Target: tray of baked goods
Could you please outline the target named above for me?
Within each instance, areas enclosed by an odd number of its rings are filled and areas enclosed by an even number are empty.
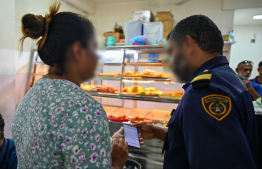
[[[134,109],[120,108],[108,106],[104,106],[104,109],[106,112],[109,120],[117,122],[126,122],[130,121],[132,123],[144,122],[148,122],[152,124],[154,123],[155,124],[159,123],[160,124],[166,124],[170,118],[170,113],[169,111],[161,110],[154,110]]]
[[[145,69],[145,72],[136,72],[129,70],[123,73],[123,79],[136,80],[165,80],[170,81],[165,73],[161,72],[156,72],[155,70]],[[103,73],[100,73],[97,78],[99,79],[110,80],[120,80],[122,73],[114,73],[107,72]]]
[[[152,97],[156,98],[157,97],[169,99],[174,99],[179,100],[183,97],[184,93],[177,90],[171,91],[166,91],[156,90],[156,88],[155,87],[151,87],[145,88],[144,87],[135,85],[136,86],[127,87],[123,88],[122,91],[122,95],[130,95]]]
[[[134,72],[130,70],[128,70],[125,72],[124,72],[123,76],[126,77],[134,77],[149,78],[154,78],[167,79],[167,75],[165,73],[161,72],[156,72],[155,70],[145,69],[145,72]]]
[[[121,75],[121,73],[114,73],[106,72],[105,73],[101,73],[97,76],[99,77],[104,78],[119,78]]]
[[[162,66],[162,63],[160,62],[155,62],[157,63],[153,62],[134,62],[132,63],[125,63],[125,65],[130,66],[154,66],[152,67],[157,66]]]
[[[104,87],[100,85],[85,85],[81,84],[81,88],[85,90],[86,91],[90,92],[94,92],[98,93],[96,92],[105,93],[115,93],[119,94],[119,89],[112,87]]]

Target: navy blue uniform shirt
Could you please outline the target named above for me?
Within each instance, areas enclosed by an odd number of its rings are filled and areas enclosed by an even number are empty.
[[[0,169],[16,169],[17,167],[17,157],[16,153],[15,144],[13,139],[4,139],[4,143],[2,148],[0,150]]]
[[[257,130],[254,110],[251,98],[249,92],[237,75],[229,66],[226,57],[222,56],[218,56],[206,62],[198,69],[193,77],[183,87],[186,91],[176,110],[173,110],[171,118],[167,125],[168,129],[164,148],[165,150],[164,169],[174,168],[175,169],[197,168],[204,169],[227,169],[231,168],[244,169],[256,169],[257,147]]]
[[[258,80],[258,76],[254,77],[256,78],[249,80],[252,82],[256,83],[261,84]]]
[[[250,81],[251,84],[258,94],[262,96],[262,84],[259,84],[252,81]]]

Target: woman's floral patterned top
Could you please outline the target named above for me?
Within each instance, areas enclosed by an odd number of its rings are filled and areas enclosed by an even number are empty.
[[[78,86],[70,81],[57,79],[40,78],[25,96],[17,107],[14,120],[12,126],[12,133],[15,141],[18,160],[18,168],[64,168],[68,169],[72,168],[76,169],[95,168],[111,168],[111,141],[109,133],[109,123],[105,112],[101,104],[94,99]]]

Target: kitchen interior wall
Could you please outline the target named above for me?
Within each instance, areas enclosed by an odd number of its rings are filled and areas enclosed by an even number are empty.
[[[15,36],[14,34],[15,30],[15,1],[10,1],[0,0],[0,4],[6,4],[4,5],[0,5],[0,21],[1,25],[0,30],[0,112],[3,116],[5,120],[5,137],[9,138],[12,137],[11,134],[10,129],[15,109],[15,46],[14,48]]]
[[[109,3],[97,4],[96,7],[95,14],[88,15],[88,18],[92,21],[96,28],[98,36],[102,36],[104,32],[112,31],[114,26],[116,22],[120,25],[125,29],[125,21],[133,19],[133,12],[141,10],[151,10],[155,16],[157,11],[170,11],[173,15],[174,25],[180,20],[192,15],[198,14],[202,14],[207,16],[211,18],[217,25],[221,31],[223,35],[227,35],[230,30],[232,30],[233,26],[234,10],[222,10],[223,6],[222,0],[192,0],[181,5],[175,5],[175,2],[172,0],[148,0],[146,1],[129,1],[114,3]],[[230,49],[231,45],[227,44],[223,50],[226,57],[230,60]]]
[[[58,1],[50,0],[16,0],[15,3],[15,12],[16,41],[15,48],[16,46],[16,85],[16,105],[19,105],[18,104],[25,94],[27,90],[27,84],[29,72],[30,64],[30,54],[32,46],[33,41],[29,39],[25,39],[24,45],[23,52],[20,52],[19,47],[19,41],[22,36],[21,27],[21,19],[24,14],[29,13],[30,13],[38,15],[43,15],[48,12],[49,6],[51,4],[54,2],[61,2],[60,12],[65,11],[69,11],[81,14],[85,16],[87,14],[62,1],[56,0]]]
[[[171,11],[174,16],[174,24],[175,24],[182,19],[188,16],[196,14],[202,14],[207,16],[211,18],[218,26],[222,32],[222,34],[226,34],[232,29],[233,25],[233,21],[234,11],[226,10],[228,11],[222,11],[222,0],[193,0],[178,6],[179,5],[175,5],[174,1],[168,0],[152,0],[148,1],[132,1],[117,3],[112,3],[96,4],[96,13],[93,15],[91,14],[88,16],[95,26],[97,30],[98,35],[102,35],[105,32],[112,31],[115,23],[116,22],[124,28],[125,21],[133,19],[133,12],[141,10],[151,10],[155,16],[157,11]]]
[[[231,50],[231,55],[230,66],[234,69],[237,67],[238,63],[244,60],[250,60],[254,62],[253,69],[251,76],[251,78],[253,78],[258,75],[257,69],[258,65],[259,62],[262,61],[262,54],[261,50],[262,44],[262,24],[260,25],[234,25],[235,34],[235,38],[236,44],[232,45]],[[255,39],[255,43],[251,43],[251,39]]]
[[[31,45],[32,41],[27,39],[24,44],[24,48],[22,53],[19,52],[19,40],[22,36],[21,31],[21,19],[23,15],[27,13],[40,14],[44,14],[48,10],[50,2],[54,2],[54,0],[15,0],[10,1],[0,0],[0,8],[0,20],[2,25],[6,25],[0,28],[0,60],[1,58],[0,67],[0,82],[1,80],[0,89],[0,112],[3,114],[6,121],[6,127],[5,132],[7,137],[11,137],[10,126],[13,118],[16,105],[17,105],[26,92],[26,85],[29,71]],[[180,20],[190,15],[197,14],[203,14],[209,16],[218,26],[221,30],[223,34],[225,34],[232,29],[234,11],[222,11],[222,0],[193,0],[177,7],[172,1],[166,0],[161,1],[153,0],[151,1],[130,2],[96,4],[96,13],[88,16],[93,22],[97,29],[97,33],[101,35],[105,32],[112,30],[115,22],[123,26],[126,20],[132,20],[132,12],[138,10],[151,10],[155,15],[157,11],[171,11],[174,16],[174,22],[175,24]],[[86,14],[62,1],[61,11],[70,11],[86,15]]]
[[[3,116],[5,121],[5,136],[8,138],[12,138],[11,129],[11,125],[14,115],[16,106],[25,94],[26,90],[26,85],[28,77],[29,71],[31,43],[34,41],[27,39],[24,44],[24,49],[22,53],[19,50],[19,40],[22,36],[21,29],[21,19],[23,15],[27,13],[40,14],[45,14],[48,10],[50,5],[54,0],[12,0],[8,1],[4,0],[0,0],[0,22],[2,26],[0,28],[0,97],[0,112]],[[61,1],[61,6],[60,11],[69,11],[86,15],[86,14],[79,10],[66,3]]]

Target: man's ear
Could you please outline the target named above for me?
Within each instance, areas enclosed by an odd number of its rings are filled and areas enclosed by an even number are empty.
[[[2,137],[2,132],[0,130],[0,140]]]
[[[235,69],[238,74],[238,68]]]
[[[188,53],[189,51],[189,53],[193,51],[193,48],[197,45],[196,41],[191,37],[192,36],[186,35],[184,39],[184,46],[187,50]]]
[[[259,72],[259,68],[257,68],[258,73]]]

